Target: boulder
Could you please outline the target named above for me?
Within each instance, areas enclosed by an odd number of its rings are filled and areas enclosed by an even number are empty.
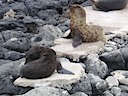
[[[103,78],[108,74],[108,68],[106,64],[99,59],[97,55],[91,54],[87,56],[87,59],[84,63],[86,67],[85,68],[85,69],[87,73],[91,73],[100,77]]]
[[[59,28],[52,25],[46,25],[42,27],[41,27],[38,29],[39,33],[38,34],[34,34],[36,35],[31,39],[32,45],[38,45],[41,46],[39,45],[49,46],[53,45],[54,39],[61,37],[62,37],[63,33],[62,32]]]

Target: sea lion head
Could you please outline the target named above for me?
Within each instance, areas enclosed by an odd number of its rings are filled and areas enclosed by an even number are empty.
[[[73,5],[69,5],[70,13],[70,18],[73,14],[74,15],[78,17],[80,17],[83,18],[81,17],[85,18],[86,17],[86,13],[82,6],[77,4],[71,4]]]

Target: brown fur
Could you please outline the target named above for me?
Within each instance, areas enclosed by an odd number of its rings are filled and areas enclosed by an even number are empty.
[[[23,77],[31,79],[38,79],[47,77],[51,75],[55,70],[55,69],[60,70],[62,69],[61,63],[58,60],[57,62],[57,57],[55,51],[49,48],[40,47],[36,46],[35,46],[31,48],[30,49],[26,54],[26,61],[23,67],[22,68],[21,72],[22,76]]]
[[[74,42],[73,45],[75,47],[76,47],[81,44],[81,40],[84,42],[94,42],[100,40],[104,40],[105,38],[105,33],[104,33],[102,28],[98,26],[94,25],[90,25],[86,24],[86,13],[83,7],[77,4],[73,4],[75,5],[71,5],[69,6],[70,12],[70,25],[71,35],[73,39],[74,40],[72,41],[77,43],[74,44]],[[77,42],[76,42],[75,37],[76,39],[77,37]]]

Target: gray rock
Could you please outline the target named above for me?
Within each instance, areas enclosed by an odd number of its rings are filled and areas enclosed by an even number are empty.
[[[56,10],[52,9],[45,9],[47,10],[42,10],[37,13],[37,15],[38,15],[40,19],[47,20],[47,18],[51,17],[49,18],[52,18],[55,14],[59,14],[58,13]]]
[[[92,89],[90,81],[88,79],[84,79],[82,80],[81,80],[77,82],[72,85],[72,89],[68,92],[72,93],[79,92],[83,92],[89,95],[89,96],[92,95]]]
[[[89,96],[83,92],[77,92],[71,95],[72,96]]]
[[[75,3],[82,3],[86,1],[87,0],[69,0],[69,2],[70,4]]]
[[[102,94],[108,87],[108,85],[106,81],[104,80],[105,81],[100,81],[93,85],[92,84],[93,92],[93,96],[97,96]]]
[[[118,80],[114,77],[112,76],[110,76],[105,79],[107,81],[109,88],[116,87],[120,86],[119,85],[119,84]]]
[[[14,71],[16,67],[20,65],[23,60],[24,59],[17,61],[13,62],[11,61],[7,63],[4,63],[4,64],[0,66],[0,91],[1,89],[0,94],[10,94],[14,95],[18,94],[22,94],[26,92],[32,88],[29,88],[25,87],[27,88],[19,87],[14,85],[13,82],[14,81],[11,75],[12,73],[12,71]]]
[[[22,95],[15,95],[18,96],[70,96],[67,91],[61,89],[53,88],[55,87],[50,87],[44,86],[46,87],[42,87],[36,88]]]
[[[104,81],[104,80],[97,76],[91,73],[87,74],[87,80],[91,82],[92,85],[97,84],[95,83],[100,82]]]
[[[74,85],[70,91],[72,93],[79,92],[83,92],[89,95],[93,94],[92,93],[92,90],[91,83],[86,81],[87,80],[79,82],[78,82],[75,84]]]
[[[12,38],[16,38],[27,37],[27,34],[26,34],[21,31],[8,30],[6,31],[2,31],[2,35],[5,41],[7,41]]]
[[[91,0],[87,0],[81,4],[82,6],[86,7],[87,6],[91,6],[92,5],[92,1]]]
[[[7,60],[14,60],[12,61],[18,60],[26,56],[24,55],[26,54],[14,51],[9,51],[4,54],[4,59]]]
[[[127,47],[125,48],[120,48],[120,51],[125,61],[126,67],[128,70],[128,48]]]
[[[0,45],[4,43],[4,40],[2,34],[0,32]]]
[[[30,40],[26,38],[22,37],[24,38],[13,38],[9,40],[4,43],[3,44],[2,46],[8,49],[20,52],[24,52],[28,50],[30,47]]]
[[[9,51],[7,49],[0,46],[0,59],[4,59],[4,54]]]
[[[28,11],[25,5],[23,4],[25,3],[19,2],[15,2],[9,5],[11,8],[11,9],[15,10],[13,11],[16,12],[18,14],[23,14],[28,15]]]
[[[118,87],[112,87],[111,92],[112,94],[113,92],[114,96],[120,96],[121,94],[121,89]]]
[[[106,52],[102,54],[101,54],[99,58],[100,58],[100,60],[104,61],[108,66],[109,69],[114,70],[119,69],[117,70],[122,69],[126,69],[125,65],[126,67],[125,61],[120,51],[121,50],[117,50],[110,52]]]
[[[103,92],[102,96],[114,96],[109,90],[105,90],[107,91]]]
[[[126,85],[119,85],[119,89],[120,88],[122,92],[127,92],[128,94],[128,86]]]
[[[10,60],[6,60],[0,59],[0,66],[7,64],[12,61]]]
[[[86,61],[84,63],[86,66],[86,71],[87,73],[91,73],[100,77],[103,78],[108,74],[108,68],[106,64],[100,60],[99,59],[96,55],[92,54],[88,56]]]
[[[109,41],[105,44],[104,51],[106,52],[110,52],[116,50],[117,50],[117,45],[116,47],[117,44],[115,42]]]
[[[51,0],[53,1],[49,0],[45,1],[47,0],[37,0],[39,1],[31,0],[25,0],[25,4],[28,10],[29,10],[29,14],[32,16],[36,15],[40,9],[53,9],[57,7],[58,1],[56,0]]]
[[[8,12],[10,8],[8,5],[4,4],[3,3],[0,7],[0,19],[2,19],[5,12],[6,14],[7,10]]]
[[[66,32],[68,29],[68,27],[66,26],[60,26],[62,27],[58,27],[60,28],[62,32]]]
[[[54,38],[55,39],[61,37],[62,37],[63,33],[62,32],[59,28],[52,25],[46,25],[44,26],[39,28],[39,34],[37,34],[31,39],[32,43],[32,45],[37,45],[35,44],[40,45],[44,45],[48,46],[49,45],[53,45]]]
[[[128,93],[124,92],[123,93],[122,91],[120,96],[128,96]]]
[[[23,24],[19,22],[18,21],[17,19],[13,18],[10,18],[6,19],[2,19],[0,22],[0,31],[11,30],[17,29],[17,27],[22,29],[21,30],[22,32],[25,28],[24,24]]]

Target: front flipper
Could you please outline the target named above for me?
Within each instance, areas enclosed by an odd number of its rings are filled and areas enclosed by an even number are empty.
[[[57,68],[56,68],[58,73],[63,74],[75,75],[74,74],[74,73],[62,67],[61,63],[58,61],[57,62]]]

